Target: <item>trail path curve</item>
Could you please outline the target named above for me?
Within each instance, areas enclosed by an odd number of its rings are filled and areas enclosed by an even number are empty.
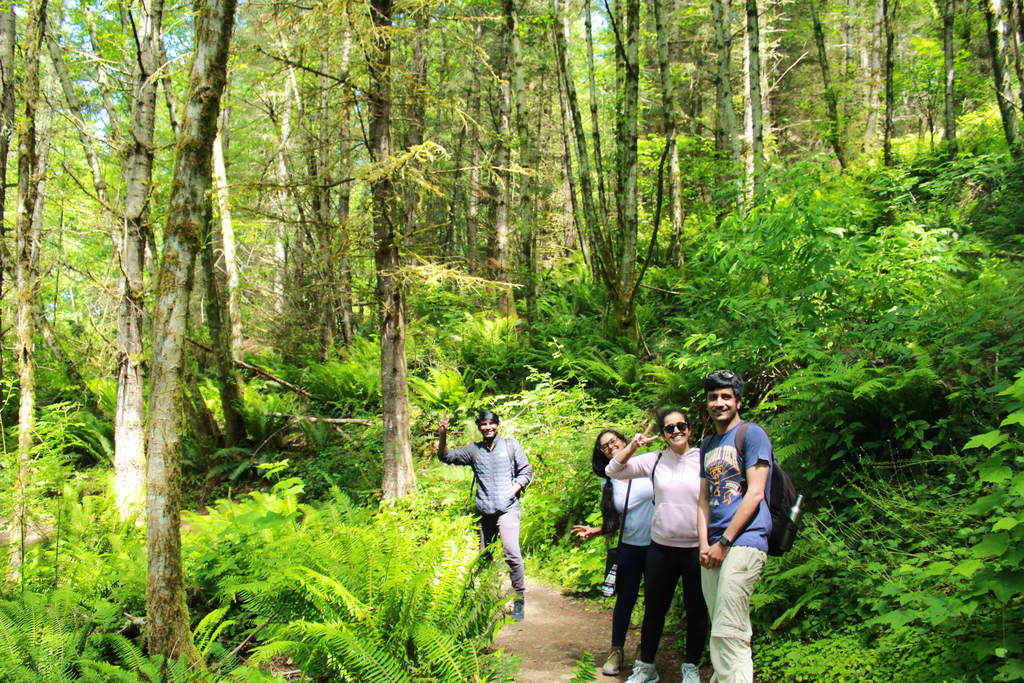
[[[518,623],[510,622],[501,629],[494,643],[493,649],[503,648],[521,657],[516,683],[567,683],[571,680],[576,663],[586,651],[590,651],[597,665],[598,683],[624,682],[631,672],[633,658],[639,641],[639,624],[634,623],[628,632],[625,650],[629,664],[616,676],[603,676],[600,671],[608,652],[611,626],[611,611],[596,607],[593,603],[564,596],[558,590],[527,579],[525,620]],[[681,657],[674,643],[663,641],[656,662],[662,683],[681,683]],[[710,680],[711,669],[705,665],[701,672],[703,682]],[[633,617],[639,619],[642,613],[638,608]]]

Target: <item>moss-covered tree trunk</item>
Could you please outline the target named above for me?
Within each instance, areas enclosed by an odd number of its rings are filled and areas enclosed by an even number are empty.
[[[46,22],[47,0],[32,0],[26,9],[24,52],[24,67],[22,111],[17,123],[18,137],[18,194],[15,225],[16,245],[14,260],[17,300],[17,352],[19,367],[19,422],[16,458],[16,491],[11,529],[11,564],[15,569],[23,563],[23,542],[28,513],[27,487],[31,476],[31,450],[34,442],[36,398],[36,369],[35,338],[37,330],[36,317],[36,295],[38,238],[35,223],[39,186],[37,135],[37,113],[40,97],[40,55]]]
[[[16,125],[15,111],[14,48],[16,36],[16,21],[13,6],[8,9],[0,9],[0,178],[6,179],[11,137]],[[0,242],[6,242],[6,208],[7,182],[0,182]],[[4,311],[0,306],[0,348],[4,348]],[[4,294],[6,267],[0,267],[0,298]],[[0,376],[3,376],[3,354],[0,352]]]
[[[236,6],[235,0],[207,0],[197,14],[196,39],[188,93],[180,124],[162,256],[156,286],[153,327],[152,378],[147,436],[148,447],[147,498],[147,638],[150,652],[193,661],[198,657],[191,636],[181,552],[180,519],[181,491],[181,455],[184,346],[195,261],[200,245],[200,231],[204,215],[204,203],[211,186],[212,149],[217,130],[220,101],[226,82],[227,60]]]
[[[370,10],[375,32],[373,44],[366,55],[371,84],[367,92],[369,120],[369,144],[373,162],[377,166],[370,182],[376,243],[375,261],[377,276],[377,295],[380,308],[380,329],[384,455],[383,495],[385,499],[399,498],[411,491],[416,481],[412,463],[405,333],[404,287],[398,276],[401,265],[399,249],[402,241],[401,225],[397,214],[395,185],[387,167],[392,150],[391,113],[391,45],[392,7],[391,0],[372,0]]]

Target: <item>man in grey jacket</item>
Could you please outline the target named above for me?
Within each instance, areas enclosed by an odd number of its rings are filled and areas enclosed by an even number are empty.
[[[477,485],[475,500],[480,526],[481,551],[485,549],[500,534],[505,559],[509,567],[512,586],[516,593],[512,614],[515,621],[522,621],[524,614],[525,570],[519,542],[520,521],[521,517],[519,495],[529,484],[532,478],[532,469],[525,451],[515,439],[506,439],[498,435],[500,418],[492,411],[481,411],[475,418],[483,440],[449,451],[447,445],[447,434],[450,418],[446,413],[439,424],[438,457],[443,463],[472,467]]]

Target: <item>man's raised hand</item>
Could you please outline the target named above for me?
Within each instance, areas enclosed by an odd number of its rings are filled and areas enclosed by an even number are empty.
[[[450,414],[446,412],[439,422],[439,431],[442,433],[446,433],[449,427],[450,421]]]

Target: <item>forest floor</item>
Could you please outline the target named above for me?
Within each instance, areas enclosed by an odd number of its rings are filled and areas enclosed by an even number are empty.
[[[576,599],[563,595],[556,589],[527,579],[525,619],[520,623],[508,622],[500,631],[493,645],[493,649],[505,648],[507,652],[520,656],[519,674],[516,678],[517,683],[567,683],[572,680],[576,662],[587,650],[593,655],[598,683],[624,682],[631,672],[635,653],[639,642],[639,623],[630,626],[625,649],[627,662],[618,676],[605,676],[599,671],[608,654],[612,612],[584,599]],[[666,632],[656,662],[662,683],[679,683],[681,679],[681,654]],[[709,681],[712,669],[705,665],[700,673],[703,682]],[[634,616],[642,614],[638,609]]]

